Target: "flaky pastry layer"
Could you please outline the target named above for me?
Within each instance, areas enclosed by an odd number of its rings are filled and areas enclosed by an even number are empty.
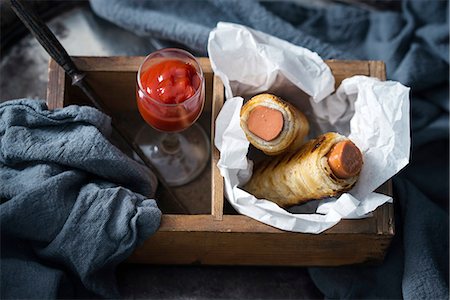
[[[261,150],[268,155],[277,155],[286,151],[293,151],[299,148],[302,144],[309,131],[309,123],[303,113],[302,113],[292,105],[284,101],[279,97],[269,94],[259,94],[250,99],[241,109],[241,127],[245,133],[247,138],[252,145]],[[251,132],[247,126],[247,121],[252,110],[258,106],[265,106],[269,108],[275,109],[281,112],[283,116],[283,127],[281,132],[278,137],[271,141],[266,141]]]
[[[249,182],[243,188],[258,198],[263,198],[274,202],[283,207],[287,207],[303,203],[310,200],[336,196],[351,189],[357,181],[359,174],[347,179],[341,179],[335,176],[328,164],[327,155],[333,145],[348,138],[337,133],[331,132],[322,135],[315,139],[308,142],[301,147],[299,151],[288,153],[264,160],[255,167],[252,177]]]

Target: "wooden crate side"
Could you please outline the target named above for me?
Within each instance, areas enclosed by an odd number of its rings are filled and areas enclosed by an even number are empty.
[[[383,81],[386,80],[386,74],[385,63],[381,61],[369,61],[368,63],[370,71],[370,76],[378,78]]]
[[[93,57],[73,56],[72,59],[79,70],[86,71],[86,72],[93,71],[120,72],[137,72],[138,68],[145,58],[144,56],[133,56],[129,57],[125,56],[98,57]]]
[[[384,236],[365,234],[328,235],[300,235],[285,232],[277,234],[263,233],[256,233],[192,232],[188,234],[184,232],[167,232],[159,231],[142,246],[135,251],[127,261],[133,263],[166,264],[236,265],[260,265],[283,266],[335,266],[364,263],[373,263],[382,261],[385,251],[389,244],[390,240]]]
[[[347,60],[349,61],[335,60],[326,60],[325,62],[330,68],[335,78],[335,88],[338,88],[342,81],[347,78],[356,75],[361,75],[370,76],[370,70],[369,65],[367,61],[353,61]]]
[[[310,234],[287,232],[264,224],[248,217],[240,215],[223,215],[222,220],[218,221],[212,215],[163,215],[160,228],[156,234],[144,242],[127,261],[133,263],[170,264],[240,265],[318,266],[332,266],[362,263],[374,263],[382,261],[393,235],[377,231],[379,226],[378,215],[374,213],[372,217],[356,220],[342,220],[333,227],[320,234]]]
[[[137,72],[140,65],[145,59],[145,56],[122,56],[100,57],[91,57],[73,56],[72,59],[77,67],[81,70],[86,71],[96,71],[119,72]],[[197,58],[202,69],[204,73],[212,73],[212,69],[208,58],[204,57],[199,57],[201,58]]]
[[[48,82],[46,100],[48,108],[51,110],[58,108],[62,108],[64,105],[64,97],[66,81],[66,77],[63,68],[58,65],[54,60],[50,58],[48,68]]]
[[[265,224],[243,215],[223,215],[221,222],[215,222],[215,216],[209,215],[185,215],[163,214],[159,231],[166,232],[183,232],[187,233],[196,232],[216,232],[235,233],[239,232],[244,233],[269,233],[274,234],[285,233],[287,232]],[[376,215],[368,218],[353,220],[342,220],[337,224],[319,235],[314,235],[320,238],[321,235],[359,234],[378,234],[377,229],[377,222]],[[292,233],[297,236],[304,235],[310,235],[312,234]]]
[[[222,82],[218,76],[213,76],[213,90],[212,105],[211,128],[211,138],[212,160],[211,166],[212,170],[212,181],[211,212],[215,220],[222,220],[223,212],[224,198],[224,194],[223,179],[217,166],[218,161],[220,157],[219,151],[214,145],[215,121],[223,105],[224,101],[224,88]]]

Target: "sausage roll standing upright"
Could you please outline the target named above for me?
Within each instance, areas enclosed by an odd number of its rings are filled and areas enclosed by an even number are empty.
[[[303,145],[298,151],[284,154],[265,160],[256,166],[252,177],[244,188],[254,196],[272,201],[283,207],[293,206],[314,199],[318,199],[338,195],[352,188],[358,179],[363,162],[362,154],[355,144],[345,137],[337,133],[330,132],[322,135],[315,139]]]
[[[241,109],[241,126],[247,137],[250,143],[268,155],[276,155],[286,151],[292,151],[298,149],[309,132],[309,124],[305,116],[292,105],[284,101],[278,97],[270,94],[259,94],[250,99]]]

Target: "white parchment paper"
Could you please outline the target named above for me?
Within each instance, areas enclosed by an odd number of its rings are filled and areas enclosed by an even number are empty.
[[[224,81],[227,99],[216,120],[215,146],[220,150],[219,168],[224,180],[226,198],[238,212],[280,229],[291,231],[309,233],[319,233],[331,227],[344,218],[364,218],[383,203],[393,201],[390,197],[372,192],[408,164],[410,149],[409,108],[409,89],[397,82],[389,81],[382,82],[377,79],[364,76],[355,76],[344,80],[334,95],[334,79],[329,68],[317,54],[279,39],[243,26],[227,23],[219,23],[216,29],[211,32],[208,45],[209,55],[214,72]],[[269,201],[257,198],[240,188],[250,178],[253,162],[248,158],[249,144],[240,126],[240,110],[244,102],[244,98],[266,91],[283,91],[283,98],[291,102],[303,111],[311,123],[311,138],[328,131],[335,131],[347,136],[361,149],[364,157],[364,164],[358,182],[352,190],[341,195],[338,199],[332,198],[315,202],[314,211],[309,213],[295,213],[304,210],[308,205],[301,205],[288,211]],[[305,93],[308,97],[298,97]]]

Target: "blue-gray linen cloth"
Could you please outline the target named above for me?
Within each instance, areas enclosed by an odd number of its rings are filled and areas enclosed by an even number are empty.
[[[0,145],[1,251],[1,295],[2,299],[15,298],[32,298],[41,299],[63,297],[119,297],[115,277],[115,267],[130,255],[137,245],[156,231],[159,225],[161,214],[154,200],[149,198],[155,191],[157,182],[153,174],[145,167],[130,159],[108,141],[111,131],[110,118],[93,108],[75,106],[49,111],[44,101],[21,99],[6,102],[0,105]]]
[[[448,299],[449,233],[448,219],[449,169],[448,151],[449,73],[449,42],[448,1],[403,1],[399,11],[375,11],[347,5],[329,5],[322,7],[304,6],[305,1],[280,1],[268,2],[228,0],[188,1],[91,0],[91,7],[100,16],[143,37],[165,40],[167,45],[181,45],[193,51],[198,55],[206,55],[207,38],[210,31],[220,21],[239,23],[270,34],[315,51],[325,59],[350,59],[383,60],[387,66],[387,78],[411,87],[412,153],[410,165],[394,178],[394,188],[396,223],[396,236],[382,265],[369,267],[310,268],[310,276],[327,298],[369,298]]]

